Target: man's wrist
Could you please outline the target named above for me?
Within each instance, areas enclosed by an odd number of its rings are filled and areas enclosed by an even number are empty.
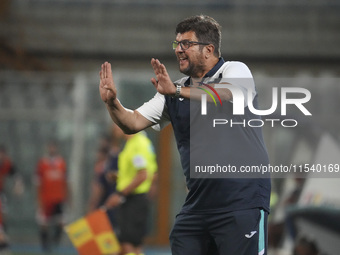
[[[112,99],[110,99],[110,100],[106,102],[106,105],[110,108],[115,107],[117,103],[118,102],[119,102],[118,98],[116,97]]]
[[[178,98],[180,97],[181,91],[181,87],[182,89],[181,85],[175,84],[176,86],[176,91],[173,97]]]
[[[121,192],[118,191],[117,194],[119,195],[120,199],[120,204],[124,203],[126,200],[126,195],[125,195]]]

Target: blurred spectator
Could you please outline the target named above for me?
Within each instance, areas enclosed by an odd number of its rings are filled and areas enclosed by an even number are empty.
[[[273,220],[268,224],[268,243],[269,247],[274,248],[278,248],[282,242],[284,237],[285,231],[291,236],[294,240],[296,236],[296,230],[293,223],[290,219],[286,214],[287,209],[297,204],[298,200],[303,189],[305,178],[294,177],[291,179],[286,179],[286,184],[288,181],[290,185],[286,185],[292,187],[288,188],[284,187],[289,191],[283,190],[283,198],[280,204],[275,208]]]
[[[118,211],[118,222],[120,231],[118,236],[122,247],[122,255],[142,255],[143,242],[147,231],[147,219],[149,211],[149,193],[155,179],[155,174],[157,170],[156,156],[151,142],[144,132],[141,132],[133,135],[126,135],[122,133],[122,137],[126,138],[126,143],[122,151],[118,157],[118,163],[117,192],[110,196],[104,205],[108,208],[119,206]],[[152,193],[156,192],[153,189]]]
[[[317,246],[315,242],[308,240],[307,239],[302,237],[297,242],[294,248],[293,255],[319,255],[319,251]]]
[[[67,182],[67,174],[66,172],[67,168],[66,163],[62,156],[59,154],[57,144],[55,141],[50,141],[47,146],[47,154],[39,160],[36,171],[36,180],[38,196],[38,204],[37,219],[40,229],[40,239],[43,250],[48,252],[52,249],[52,245],[56,246],[59,245],[61,238],[63,226],[63,208],[64,204],[67,199],[69,194]],[[49,233],[52,228],[53,232]]]
[[[106,166],[107,163],[108,165],[109,149],[109,148],[105,146],[103,147],[98,148],[96,155],[96,160],[94,168],[94,172],[96,177],[104,173]]]
[[[115,142],[117,139],[112,139],[112,137],[104,134],[100,137],[99,142],[98,149],[96,153],[96,160],[94,168],[95,175],[99,175],[103,173],[107,168],[117,169],[117,167],[115,166],[110,166],[110,164],[118,164],[114,161],[117,161],[117,156],[120,150],[119,146],[120,145]]]
[[[95,175],[91,185],[91,192],[89,202],[89,207],[88,211],[91,212],[98,208],[102,207],[110,195],[116,192],[116,181],[118,168],[117,164],[118,160],[118,154],[109,149],[109,148],[105,146],[99,148],[97,154],[97,163],[95,166]],[[117,225],[116,212],[116,208],[111,208],[107,210],[107,213],[113,228],[116,230]],[[101,170],[98,164],[99,160],[102,168]]]
[[[8,239],[5,230],[6,230],[5,221],[5,216],[6,200],[7,200],[4,188],[5,186],[5,180],[7,176],[14,178],[14,182],[13,189],[14,194],[19,195],[23,194],[24,188],[23,182],[21,176],[17,172],[10,158],[7,154],[6,147],[0,144],[0,250],[8,246]]]
[[[302,192],[305,180],[304,178],[296,178],[294,179],[295,183],[295,187],[288,198],[285,200],[286,209],[289,209],[289,207],[292,207],[296,205]],[[293,220],[288,214],[286,217],[286,219],[285,224],[288,232],[291,237],[293,240],[296,239],[297,235],[297,230]]]

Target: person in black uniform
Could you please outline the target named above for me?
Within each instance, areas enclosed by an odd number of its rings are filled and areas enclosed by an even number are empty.
[[[253,178],[245,176],[241,178],[229,178],[227,174],[222,178],[206,178],[206,176],[192,178],[192,169],[196,164],[206,165],[210,156],[232,166],[238,172],[245,166],[264,166],[269,164],[268,156],[263,140],[261,127],[252,127],[241,125],[251,120],[259,120],[259,116],[254,115],[248,108],[248,103],[257,106],[257,94],[250,70],[242,62],[224,61],[220,54],[221,34],[220,26],[211,16],[199,15],[185,19],[176,26],[176,39],[173,44],[180,71],[187,76],[173,83],[164,65],[158,59],[152,59],[151,63],[156,77],[151,80],[157,91],[156,96],[134,111],[124,108],[117,98],[118,93],[112,77],[111,65],[106,61],[101,67],[99,88],[101,96],[113,121],[127,133],[135,133],[151,126],[162,127],[171,122],[174,132],[187,185],[189,191],[182,209],[178,215],[170,235],[172,255],[208,255],[217,254],[222,255],[231,254],[244,255],[267,254],[267,220],[271,188],[268,176]],[[208,104],[209,120],[221,112],[236,123],[221,130],[202,120],[200,99],[208,87],[213,92],[216,84],[227,78],[237,79],[231,85],[230,89],[216,89],[222,108]],[[235,88],[246,95],[250,94],[253,101],[244,104],[244,115],[233,115],[232,109],[236,100],[232,92]],[[220,136],[211,136],[215,139],[209,139],[211,133],[216,133]],[[246,83],[240,81],[246,79]]]
[[[98,154],[103,154],[100,157],[104,158],[104,162],[102,165],[103,169],[96,174],[92,183],[90,198],[89,199],[88,212],[92,212],[99,208],[102,208],[109,197],[116,192],[116,181],[118,169],[118,148],[110,151],[110,148],[106,146],[101,146],[98,150]],[[116,232],[118,230],[117,215],[116,208],[108,208],[106,212],[113,228]]]

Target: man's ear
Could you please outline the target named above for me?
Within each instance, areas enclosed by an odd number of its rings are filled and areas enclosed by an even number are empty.
[[[209,53],[212,54],[213,54],[215,50],[215,46],[211,44],[210,44],[206,46]]]
[[[204,57],[207,59],[212,56],[214,55],[214,51],[215,49],[214,45],[210,44],[204,47]]]
[[[204,52],[206,57],[210,55],[213,55],[215,49],[214,45],[210,44],[204,47],[205,48],[205,52]]]

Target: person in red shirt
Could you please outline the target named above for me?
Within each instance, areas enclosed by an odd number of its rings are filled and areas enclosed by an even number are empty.
[[[16,170],[12,161],[8,155],[6,149],[4,145],[0,145],[0,250],[8,246],[8,239],[5,230],[6,229],[4,215],[5,217],[4,207],[6,207],[5,203],[6,199],[6,196],[4,188],[5,184],[5,180],[8,175],[14,179],[13,191],[15,195],[21,195],[23,192],[24,186],[20,175],[18,175]]]
[[[42,247],[44,251],[50,251],[53,245],[58,245],[60,241],[62,233],[63,223],[62,215],[63,213],[63,206],[67,199],[68,195],[67,174],[66,172],[67,168],[66,163],[62,156],[59,154],[57,145],[54,141],[47,144],[47,155],[41,158],[38,163],[36,173],[36,179],[38,195],[38,212],[37,219],[40,226],[40,239]],[[50,235],[49,230],[51,228],[55,229],[53,235]]]

